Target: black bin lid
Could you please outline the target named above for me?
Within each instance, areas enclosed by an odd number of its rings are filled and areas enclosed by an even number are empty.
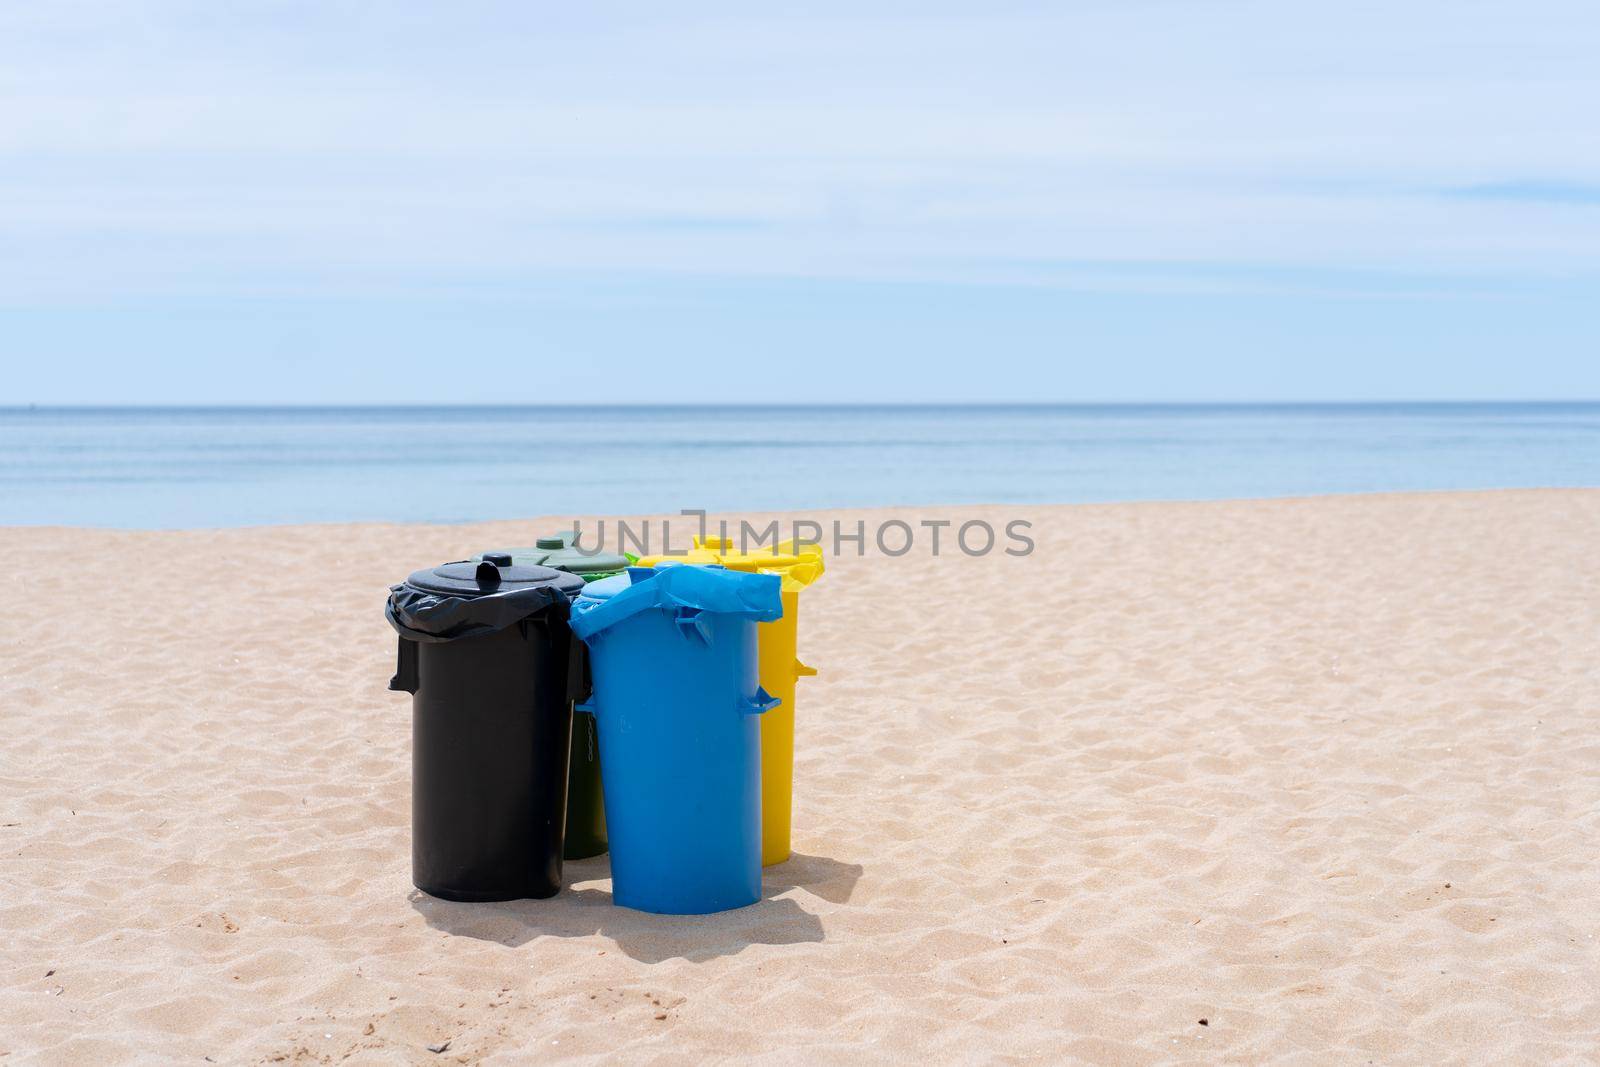
[[[467,598],[550,586],[560,592],[574,595],[586,584],[578,575],[541,566],[514,566],[509,555],[487,553],[482,561],[461,561],[415,572],[407,578],[406,584],[418,591]]]

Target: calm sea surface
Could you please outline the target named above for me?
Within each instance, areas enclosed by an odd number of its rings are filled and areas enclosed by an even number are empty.
[[[1600,485],[1600,403],[1474,404],[752,408],[562,408],[0,409],[0,525],[55,524],[157,528],[364,520],[448,522],[539,515],[598,515],[671,512],[688,506],[723,512],[856,506],[1233,498],[1401,490]]]

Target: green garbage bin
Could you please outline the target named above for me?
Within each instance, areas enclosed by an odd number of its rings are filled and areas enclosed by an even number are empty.
[[[590,713],[575,710],[572,725],[564,859],[575,860],[603,854],[608,849],[596,722]],[[576,548],[577,534],[574,530],[538,537],[534,546],[492,550],[473,557],[478,561],[485,555],[510,556],[515,566],[539,566],[572,573],[591,583],[624,572],[630,563],[628,556],[605,553],[585,554]]]

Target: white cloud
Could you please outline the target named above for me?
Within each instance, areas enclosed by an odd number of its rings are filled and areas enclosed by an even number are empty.
[[[259,5],[141,4],[15,5],[0,16],[0,281],[11,300],[64,299],[91,292],[242,290],[295,278],[315,290],[498,272],[589,270],[1072,283],[1105,275],[1059,264],[1279,265],[1287,269],[1529,274],[1600,269],[1600,211],[1591,205],[1482,200],[1436,195],[1440,190],[1501,181],[1600,181],[1600,142],[1590,117],[1600,84],[1584,45],[1600,22],[1592,5],[1571,2],[1296,5],[1205,1],[1189,3],[1105,3],[948,9],[843,6],[808,18],[762,16],[746,5],[685,16],[677,8],[531,5]]]

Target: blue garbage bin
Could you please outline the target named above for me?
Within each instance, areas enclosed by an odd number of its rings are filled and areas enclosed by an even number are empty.
[[[782,617],[780,577],[696,566],[660,569],[632,568],[625,575],[589,585],[572,605],[571,629],[588,647],[594,692],[586,706],[597,720],[615,904],[657,914],[703,914],[754,904],[761,896],[760,736],[758,716],[778,703],[758,685],[757,624]]]

